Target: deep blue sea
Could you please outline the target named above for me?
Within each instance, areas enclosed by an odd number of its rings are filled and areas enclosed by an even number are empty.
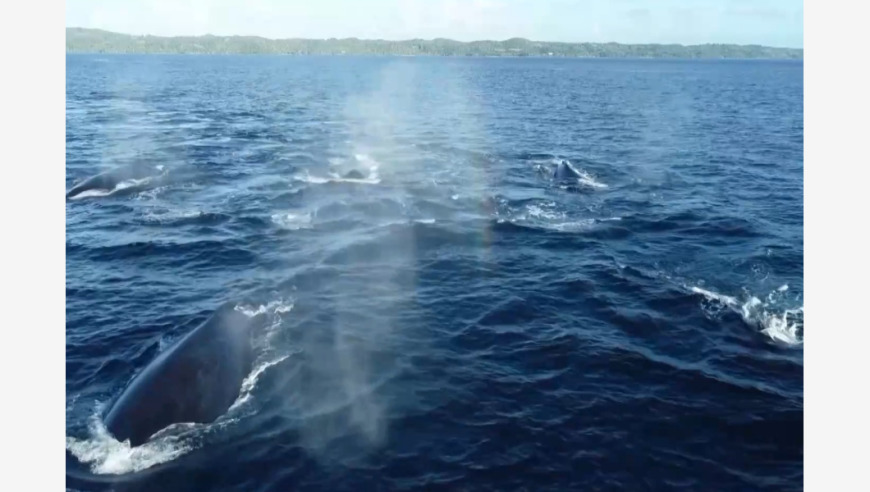
[[[803,475],[803,62],[486,58],[68,55],[66,59],[66,187],[117,166],[149,166],[154,175],[75,196],[66,203],[66,291],[67,487],[72,490],[210,491],[371,490],[802,490]],[[102,414],[138,372],[227,301],[269,319],[237,402],[213,424],[175,424],[139,447],[117,441],[106,431]],[[570,180],[554,179],[553,170],[564,161],[577,172]]]

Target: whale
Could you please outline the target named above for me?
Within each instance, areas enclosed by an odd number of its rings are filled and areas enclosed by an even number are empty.
[[[162,166],[132,165],[128,166],[122,166],[97,174],[82,181],[73,186],[66,194],[67,199],[75,198],[89,191],[97,191],[104,195],[123,190],[128,191],[135,191],[154,184],[154,179],[165,176],[166,172],[162,170]]]
[[[354,179],[358,180],[365,179],[365,175],[363,175],[363,173],[358,170],[354,169],[344,174],[343,177],[345,179]]]
[[[556,166],[553,171],[552,178],[557,181],[570,181],[579,179],[581,175],[568,161],[562,160]]]
[[[250,316],[235,309],[235,303],[225,303],[213,312],[209,318],[162,352],[131,380],[104,415],[104,424],[109,433],[120,442],[128,441],[131,448],[144,444],[156,433],[173,424],[182,423],[211,423],[226,412],[239,396],[242,384],[251,371],[255,355],[255,340],[259,330],[265,326],[264,314]]]

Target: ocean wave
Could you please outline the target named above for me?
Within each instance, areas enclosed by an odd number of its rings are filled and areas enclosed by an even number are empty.
[[[159,225],[163,226],[170,225],[213,225],[223,223],[228,221],[232,218],[227,214],[215,212],[208,212],[198,209],[181,209],[164,208],[156,210],[150,210],[144,214],[142,219],[145,224],[150,225]]]
[[[746,293],[740,297],[722,294],[697,286],[690,287],[690,292],[703,296],[709,304],[704,305],[705,313],[714,317],[718,316],[720,310],[724,307],[740,315],[747,324],[759,328],[760,332],[766,335],[772,340],[794,346],[801,345],[803,341],[803,306],[783,307],[784,301],[784,295],[788,290],[788,285],[784,284],[767,295],[763,300],[753,295]]]
[[[497,223],[509,222],[515,225],[559,232],[579,232],[588,230],[601,223],[606,222],[620,221],[622,217],[575,217],[562,206],[554,201],[526,200],[515,201],[497,200],[495,214]]]
[[[241,240],[216,240],[202,239],[186,242],[164,241],[139,241],[121,244],[101,246],[93,246],[79,243],[67,244],[66,249],[67,255],[84,257],[97,262],[125,261],[134,258],[142,258],[142,261],[151,260],[162,256],[172,265],[176,266],[190,263],[214,266],[215,263],[224,267],[230,265],[245,265],[255,260],[255,254],[251,249],[241,246]]]

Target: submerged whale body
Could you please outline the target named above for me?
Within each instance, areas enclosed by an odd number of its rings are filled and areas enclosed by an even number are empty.
[[[352,170],[342,176],[345,179],[365,179],[365,177],[360,171],[356,170]]]
[[[156,167],[152,166],[138,165],[133,165],[129,166],[122,166],[93,176],[77,184],[66,193],[66,199],[73,198],[87,191],[96,190],[109,193],[120,189],[119,185],[128,184],[123,189],[135,190],[140,189],[144,185],[149,184],[153,178],[159,177],[166,174]]]
[[[164,351],[134,378],[108,411],[104,420],[107,430],[119,441],[129,440],[131,446],[141,445],[157,432],[175,423],[210,423],[226,412],[240,394],[242,382],[251,371],[254,358],[254,329],[263,326],[263,313],[252,318],[236,310],[233,304],[228,303],[216,310],[209,319]]]

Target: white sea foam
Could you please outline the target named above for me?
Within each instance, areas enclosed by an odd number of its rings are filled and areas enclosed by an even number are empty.
[[[278,299],[255,307],[251,306],[236,306],[236,310],[250,317],[262,314],[274,314],[271,324],[267,327],[264,342],[265,347],[261,355],[255,362],[251,372],[242,383],[239,396],[229,409],[228,414],[242,406],[250,400],[252,392],[261,376],[266,370],[288,358],[289,354],[275,354],[272,347],[272,339],[278,332],[282,321],[279,315],[291,312],[295,305],[292,300]]]
[[[292,300],[279,299],[271,301],[268,303],[255,306],[245,305],[237,305],[234,309],[250,317],[253,317],[258,315],[271,313],[280,314],[286,313],[291,311],[295,305]]]
[[[193,446],[187,442],[180,435],[166,435],[155,438],[139,446],[131,447],[129,441],[119,442],[108,432],[97,411],[91,418],[88,426],[89,434],[84,440],[68,436],[66,440],[66,449],[81,462],[89,465],[92,472],[96,474],[122,474],[140,471],[175,459],[192,450]]]
[[[576,232],[589,229],[601,222],[621,221],[621,217],[608,217],[606,218],[595,218],[579,219],[571,221],[565,221],[552,224],[550,227],[555,230],[562,232]]]
[[[579,168],[575,166],[567,160],[562,161],[573,171],[578,174],[578,182],[583,185],[595,188],[607,188],[608,186],[604,183],[597,180],[590,174],[586,170]]]
[[[146,212],[143,218],[146,222],[157,223],[164,223],[193,218],[203,215],[203,211],[196,209],[165,209],[160,212],[152,211]]]
[[[596,223],[595,219],[580,219],[580,220],[555,223],[549,225],[549,228],[561,232],[577,232],[588,229]]]
[[[364,178],[345,178],[337,173],[329,173],[329,177],[313,176],[306,171],[305,173],[296,176],[296,179],[311,184],[340,183],[373,184],[379,184],[381,181],[376,172],[370,172],[368,177]]]
[[[579,171],[580,176],[578,179],[579,183],[586,186],[597,188],[608,188],[608,185],[597,180],[591,175],[584,171]]]
[[[365,178],[355,179],[357,178],[344,178],[337,175],[329,179],[330,182],[352,183],[361,184],[378,184],[382,181],[375,175],[370,174],[369,177]]]
[[[315,176],[310,175],[307,170],[301,175],[297,175],[296,178],[302,181],[312,184],[323,184],[332,181],[332,179]]]
[[[798,332],[803,330],[802,321],[803,307],[793,309],[787,309],[780,313],[769,313],[765,311],[761,312],[760,317],[763,328],[762,333],[768,335],[771,339],[792,345],[797,345],[802,343],[802,334]]]
[[[699,294],[705,297],[710,300],[719,302],[726,305],[730,307],[738,307],[739,303],[735,297],[720,294],[695,286],[691,288],[693,293]]]
[[[530,204],[526,206],[525,213],[520,216],[524,219],[531,217],[539,219],[550,220],[557,220],[565,217],[565,212],[559,211],[555,209],[555,202],[544,202],[546,203],[534,204]]]
[[[736,297],[720,294],[694,285],[690,290],[694,293],[702,295],[706,300],[712,302],[713,306],[705,305],[705,313],[713,316],[717,315],[716,305],[730,309],[741,316],[747,324],[758,327],[761,332],[776,341],[790,345],[799,345],[803,343],[803,306],[792,308],[782,308],[782,295],[789,289],[787,284],[778,288],[769,294],[764,301],[753,295],[744,295],[744,300],[740,300]]]
[[[242,382],[241,388],[239,396],[228,411],[232,411],[240,407],[249,401],[253,390],[256,386],[257,382],[263,373],[269,368],[283,361],[289,357],[289,354],[280,356],[270,360],[260,362]]]
[[[277,299],[264,304],[255,306],[245,305],[237,305],[234,309],[249,317],[253,317],[262,314],[271,315],[271,324],[265,328],[264,348],[267,352],[271,346],[271,341],[277,332],[282,320],[280,315],[288,313],[294,308],[295,304],[292,299]]]
[[[156,201],[159,195],[160,195],[170,188],[167,184],[162,186],[159,186],[150,188],[142,191],[136,194],[135,199],[139,201]],[[180,186],[180,188],[184,188],[191,189],[195,185],[189,184]]]
[[[525,205],[523,209],[512,218],[511,222],[520,225],[524,225],[562,232],[576,232],[589,229],[599,222],[621,220],[621,217],[596,218],[576,218],[570,217],[568,213],[557,208],[557,203],[550,201],[529,204]]]
[[[381,164],[366,154],[355,154],[354,158],[356,162],[364,167],[368,169],[368,176],[363,178],[344,178],[340,172],[330,172],[327,177],[317,176],[313,176],[306,170],[301,174],[296,176],[296,179],[312,184],[339,183],[374,184],[379,184],[381,180],[378,173]],[[336,167],[342,167],[344,160],[337,158],[331,158],[330,163]]]
[[[307,229],[312,227],[312,213],[307,213],[281,212],[272,215],[271,218],[272,222],[282,228],[292,230]]]

